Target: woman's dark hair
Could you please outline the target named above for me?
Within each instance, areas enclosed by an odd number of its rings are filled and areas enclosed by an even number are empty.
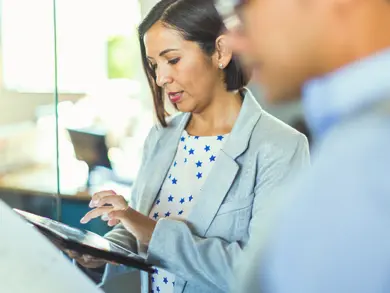
[[[210,56],[216,51],[216,40],[225,30],[222,20],[215,8],[212,0],[160,0],[152,9],[142,22],[138,29],[140,46],[143,65],[153,95],[155,111],[158,119],[162,126],[166,127],[167,125],[165,118],[168,114],[165,110],[164,103],[163,89],[156,84],[156,76],[154,70],[151,68],[146,56],[146,51],[144,43],[144,36],[149,29],[156,23],[160,21],[169,28],[174,29],[181,33],[185,40],[196,42],[206,55]],[[224,78],[226,85],[228,91],[239,90],[243,88],[248,82],[248,78],[246,75],[237,58],[233,56],[232,61],[224,68]]]

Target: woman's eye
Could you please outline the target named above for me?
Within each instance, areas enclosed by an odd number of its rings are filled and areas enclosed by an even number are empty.
[[[180,58],[175,58],[168,61],[168,63],[172,65],[173,65],[177,64],[180,60]]]

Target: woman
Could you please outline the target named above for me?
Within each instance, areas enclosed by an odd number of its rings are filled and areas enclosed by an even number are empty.
[[[228,45],[222,22],[210,0],[163,0],[155,6],[139,27],[139,33],[143,63],[153,93],[155,109],[160,125],[151,130],[145,144],[143,160],[129,206],[123,197],[111,191],[104,191],[94,195],[91,202],[93,209],[82,219],[84,223],[108,213],[110,226],[117,225],[106,237],[146,257],[148,262],[156,267],[154,275],[142,275],[142,292],[184,292],[188,293],[219,292],[228,292],[230,282],[233,278],[233,268],[240,258],[242,249],[251,243],[256,225],[261,222],[261,215],[266,199],[273,196],[277,187],[299,168],[308,164],[309,159],[307,142],[304,136],[263,111],[249,91],[244,88],[248,80]],[[165,97],[177,108],[179,114],[166,120]],[[104,264],[100,260],[79,261],[87,267],[97,267]],[[113,275],[119,268],[109,264],[106,276]]]

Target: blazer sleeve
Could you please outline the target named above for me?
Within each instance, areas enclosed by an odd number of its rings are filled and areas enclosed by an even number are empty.
[[[166,219],[160,219],[157,224],[148,248],[148,262],[169,271],[185,280],[204,284],[213,289],[214,292],[228,292],[230,288],[230,283],[234,278],[234,268],[239,262],[244,248],[241,243],[237,242],[230,243],[218,238],[203,238],[192,234],[188,226],[183,222]],[[284,184],[286,180],[300,168],[309,164],[309,155],[307,139],[299,134],[293,142],[295,146],[288,151],[284,150],[279,152],[273,153],[265,160],[258,158],[258,169],[252,213],[249,229],[249,239],[247,245],[254,241],[254,233],[257,228],[257,224],[262,222],[264,199],[272,196],[280,185]]]
[[[116,226],[110,231],[104,237],[125,248],[134,252],[138,251],[137,250],[137,241],[135,237],[129,232],[124,228],[122,224]],[[152,147],[156,141],[157,125],[150,130],[150,131],[144,143],[142,159],[140,169],[137,178],[141,176],[139,176],[143,171],[151,151]],[[135,208],[137,204],[138,191],[140,183],[137,179],[133,187],[129,203],[131,207]]]
[[[119,224],[104,236],[107,239],[137,254],[137,240],[131,233],[126,230],[122,224]],[[157,126],[152,128],[147,137],[144,144],[142,159],[140,169],[137,178],[139,178],[143,171],[147,162],[154,145],[157,139]],[[131,272],[133,269],[129,267],[122,265],[117,265],[107,264],[105,270],[103,277],[103,283],[112,277],[116,276],[120,274]],[[136,207],[137,203],[138,193],[140,183],[137,179],[132,189],[132,192],[129,204],[132,207]]]

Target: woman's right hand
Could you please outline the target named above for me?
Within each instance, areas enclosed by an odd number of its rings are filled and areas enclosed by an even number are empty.
[[[90,269],[94,269],[102,267],[108,263],[108,262],[102,259],[98,258],[88,255],[83,255],[71,250],[63,250],[70,258],[74,259],[77,263],[86,268]]]

